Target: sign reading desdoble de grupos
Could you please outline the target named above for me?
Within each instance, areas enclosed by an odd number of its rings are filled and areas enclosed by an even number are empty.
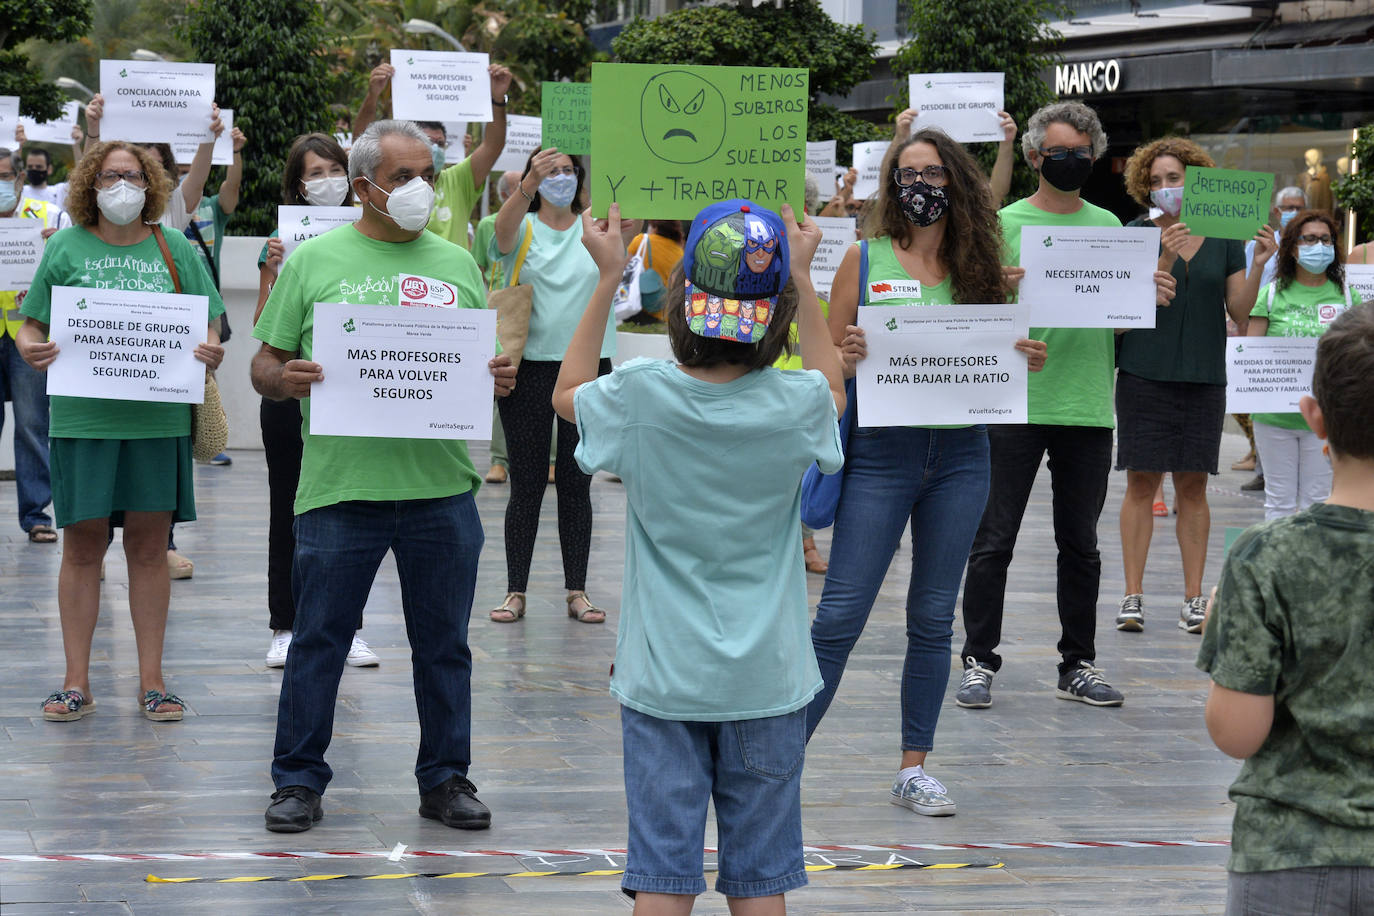
[[[47,371],[47,394],[107,399],[189,403],[203,403],[206,366],[193,355],[197,345],[207,340],[208,299],[205,295],[161,294],[142,291],[58,286],[51,290],[50,338],[58,347],[58,355]]]

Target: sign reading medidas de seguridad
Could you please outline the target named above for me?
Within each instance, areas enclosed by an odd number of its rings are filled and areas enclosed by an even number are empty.
[[[1270,173],[1189,166],[1185,171],[1184,190],[1180,220],[1188,226],[1191,235],[1227,239],[1250,240],[1267,221],[1273,189],[1274,176]]]
[[[592,111],[591,202],[594,216],[605,217],[610,203],[619,202],[623,216],[633,218],[690,219],[711,202],[744,197],[775,211],[788,202],[800,214],[804,198],[809,73],[804,69],[683,66],[644,64],[594,64],[592,70]]]

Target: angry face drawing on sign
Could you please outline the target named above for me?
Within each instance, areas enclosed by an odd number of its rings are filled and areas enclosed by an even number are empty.
[[[665,161],[682,164],[698,163],[710,159],[721,147],[725,134],[726,105],[723,95],[712,83],[690,72],[675,70],[657,74],[648,81],[641,97],[641,129],[646,144],[652,154]]]

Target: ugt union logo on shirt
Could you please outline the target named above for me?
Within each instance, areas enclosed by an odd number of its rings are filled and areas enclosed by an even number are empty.
[[[456,288],[447,282],[417,275],[400,274],[398,278],[399,304],[403,306],[439,308],[456,308]]]

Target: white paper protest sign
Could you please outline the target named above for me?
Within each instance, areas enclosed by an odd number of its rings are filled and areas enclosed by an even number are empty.
[[[1318,337],[1237,337],[1227,339],[1227,383],[1226,410],[1230,413],[1298,412],[1301,397],[1311,392]]]
[[[857,172],[857,179],[853,191],[853,199],[858,200],[865,200],[875,195],[879,189],[881,179],[880,172],[883,159],[890,144],[886,141],[873,141],[853,144],[853,165]]]
[[[143,142],[190,143],[195,145],[213,138],[209,130],[215,95],[215,65],[209,64],[162,61],[100,60],[101,93],[104,98],[104,109],[101,121],[101,139]]]
[[[351,224],[360,218],[360,209],[350,206],[339,206],[333,207],[302,205],[279,205],[278,210],[278,233],[284,249],[283,263],[303,241],[315,237],[340,226]]]
[[[835,140],[806,142],[806,157],[808,173],[816,180],[822,201],[830,199],[835,191],[834,175],[836,170],[837,144]]]
[[[858,309],[858,324],[865,332],[868,356],[857,364],[857,425],[865,427],[909,425],[1027,423],[1028,360],[1014,345],[1027,333],[1027,310],[1021,305],[957,305],[953,306],[865,306]]]
[[[47,394],[122,400],[189,403],[203,402],[206,365],[195,358],[195,347],[207,340],[208,298],[202,295],[152,293],[139,290],[100,289],[58,286],[51,290],[50,339],[58,345],[59,354],[47,371]]]
[[[856,220],[848,217],[813,217],[822,233],[822,239],[811,262],[810,275],[818,296],[826,301],[830,301],[834,276],[845,254],[856,241]]]
[[[42,231],[45,225],[42,220],[22,218],[0,219],[0,290],[13,291],[28,290],[43,252]]]
[[[453,439],[490,439],[494,382],[487,365],[495,353],[496,311],[477,309],[435,308],[315,303],[312,358],[324,370],[324,380],[311,387],[309,434],[390,438]]]
[[[469,121],[488,122],[492,120],[492,102],[488,70],[489,56],[485,53],[391,49],[389,62],[396,69],[391,81],[393,114],[396,118],[433,121]]]
[[[523,171],[530,153],[539,149],[542,141],[542,119],[538,117],[517,115],[508,115],[507,120],[505,144],[493,167],[493,172],[514,170]]]
[[[1374,264],[1346,263],[1345,268],[1347,285],[1353,292],[1358,294],[1360,301],[1365,304],[1369,304],[1374,301]]]
[[[1030,308],[1030,325],[1037,327],[1082,328],[1154,328],[1156,324],[1156,294],[1154,272],[1158,264],[1160,229],[1152,226],[1115,228],[1093,227],[1022,226],[1021,233],[1020,265],[1027,271],[1018,288],[1018,300]]]
[[[64,104],[61,116],[56,120],[40,123],[29,117],[17,116],[18,123],[24,127],[26,140],[30,142],[49,143],[67,145],[72,143],[72,129],[76,127],[80,107],[77,101],[69,101]],[[0,136],[7,142],[14,138],[13,125],[10,130]]]
[[[446,164],[456,164],[464,160],[468,155],[465,148],[464,141],[468,128],[468,121],[443,121],[447,143],[445,152]]]
[[[233,165],[232,133],[234,121],[234,113],[232,109],[221,108],[220,115],[223,127],[223,131],[213,144],[211,165]],[[199,148],[199,143],[186,141],[171,144],[175,159],[178,164],[190,164]]]
[[[0,144],[11,145],[17,140],[16,129],[20,123],[19,109],[20,99],[14,96],[0,96]],[[70,142],[70,135],[67,141]]]
[[[957,142],[999,142],[1004,139],[997,112],[1004,110],[1004,73],[961,73],[909,74],[909,105],[919,112],[912,125],[913,131],[930,127],[941,129]]]

